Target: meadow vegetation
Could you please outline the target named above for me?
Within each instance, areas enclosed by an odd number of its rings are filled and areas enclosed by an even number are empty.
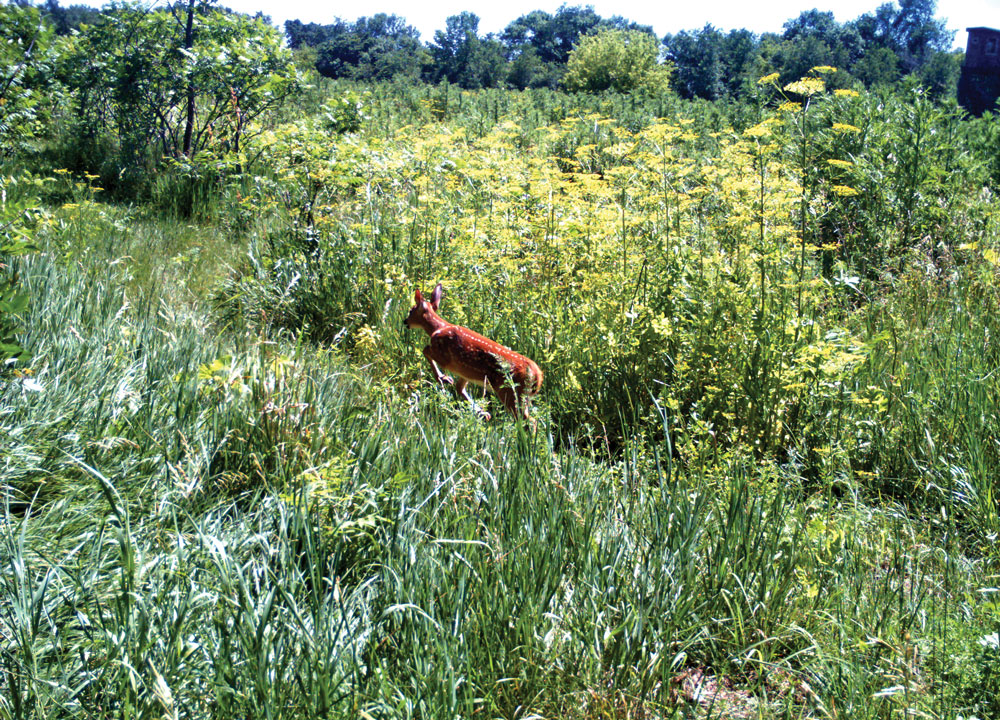
[[[459,89],[402,82],[360,86],[298,74],[275,44],[265,84],[198,98],[202,145],[164,160],[134,135],[183,138],[188,78],[156,85],[177,111],[112,123],[101,109],[121,110],[120,85],[83,115],[69,74],[46,105],[30,94],[31,77],[15,76],[1,116],[20,132],[4,147],[0,212],[0,718],[244,718],[668,718],[990,718],[1000,714],[1000,596],[998,566],[1000,447],[1000,259],[996,115],[972,118],[913,84],[891,90],[827,89],[833,68],[816,67],[794,83],[765,75],[742,105],[683,100],[674,95]],[[527,354],[545,370],[536,434],[495,407],[490,423],[433,383],[420,350],[426,339],[401,327],[415,290],[440,282],[447,288],[440,314]],[[210,40],[214,54],[260,30],[227,18]],[[240,97],[260,110],[244,116]]]

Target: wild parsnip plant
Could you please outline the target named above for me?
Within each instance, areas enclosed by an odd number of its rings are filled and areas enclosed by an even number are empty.
[[[152,181],[154,203],[125,207],[105,203],[91,179],[58,172],[39,193],[49,204],[33,233],[39,253],[3,260],[0,271],[32,299],[16,320],[30,363],[0,381],[0,718],[615,717],[988,718],[1000,712],[998,557],[998,263],[993,161],[975,143],[994,129],[916,95],[874,96],[824,90],[820,68],[770,108],[774,78],[764,78],[758,107],[732,113],[666,99],[390,86],[367,95],[329,83],[311,91],[301,116],[255,131],[239,157],[175,163]],[[499,413],[487,424],[428,380],[418,340],[400,328],[414,288],[445,282],[447,317],[526,353],[545,369],[537,434]]]
[[[8,176],[0,178],[0,247],[0,264],[16,256],[27,254],[34,248],[28,239],[32,222],[40,209],[37,198],[32,197],[18,198],[13,191],[9,200],[7,193],[16,189],[25,180]],[[29,356],[16,337],[19,330],[19,317],[29,302],[29,296],[21,290],[17,275],[7,272],[0,280],[0,373],[7,374],[15,364],[27,364]]]

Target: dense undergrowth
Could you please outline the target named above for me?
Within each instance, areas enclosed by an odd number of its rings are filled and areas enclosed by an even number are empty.
[[[52,148],[9,170],[5,210],[41,251],[9,258],[2,269],[31,300],[16,333],[31,359],[11,364],[0,380],[0,558],[0,717],[647,717],[988,718],[1000,713],[1000,600],[997,596],[998,298],[995,158],[983,150],[997,132],[995,119],[969,120],[919,94],[826,94],[819,74],[785,89],[762,83],[760,103],[738,109],[616,96],[572,98],[545,91],[510,93],[386,86],[368,95],[340,86],[316,87],[286,119],[247,138],[238,157],[208,154],[173,163],[150,177],[140,203],[103,202],[94,177],[43,170]],[[399,329],[413,291],[445,283],[442,314],[533,356],[546,372],[536,435],[502,415],[488,423],[430,383],[417,339]]]

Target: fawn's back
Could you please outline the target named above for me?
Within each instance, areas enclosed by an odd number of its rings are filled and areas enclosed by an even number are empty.
[[[430,347],[435,360],[441,369],[463,377],[470,382],[492,388],[498,388],[510,382],[523,395],[534,395],[539,392],[543,376],[541,370],[534,361],[470,329],[448,323],[430,334]]]

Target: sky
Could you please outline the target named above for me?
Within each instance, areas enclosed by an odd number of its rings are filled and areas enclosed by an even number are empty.
[[[444,30],[446,17],[468,10],[480,17],[479,34],[500,31],[513,20],[533,10],[556,11],[560,5],[591,5],[602,18],[619,15],[643,25],[651,25],[659,37],[685,30],[697,30],[709,24],[723,31],[744,28],[757,33],[782,31],[783,24],[806,10],[832,11],[839,23],[854,19],[865,13],[871,13],[886,0],[771,0],[752,2],[745,0],[711,0],[668,2],[649,0],[508,0],[503,2],[476,0],[370,0],[365,3],[323,0],[219,0],[220,5],[251,14],[261,11],[282,28],[285,20],[297,19],[303,22],[330,23],[335,18],[352,21],[359,17],[383,12],[403,17],[419,31],[424,42],[432,42],[435,30]],[[948,28],[955,31],[955,46],[964,49],[967,41],[966,27],[983,26],[1000,28],[1000,0],[938,0],[936,17],[946,19]],[[83,0],[87,4],[101,6],[101,0]],[[81,0],[64,0],[61,4],[68,5]]]

